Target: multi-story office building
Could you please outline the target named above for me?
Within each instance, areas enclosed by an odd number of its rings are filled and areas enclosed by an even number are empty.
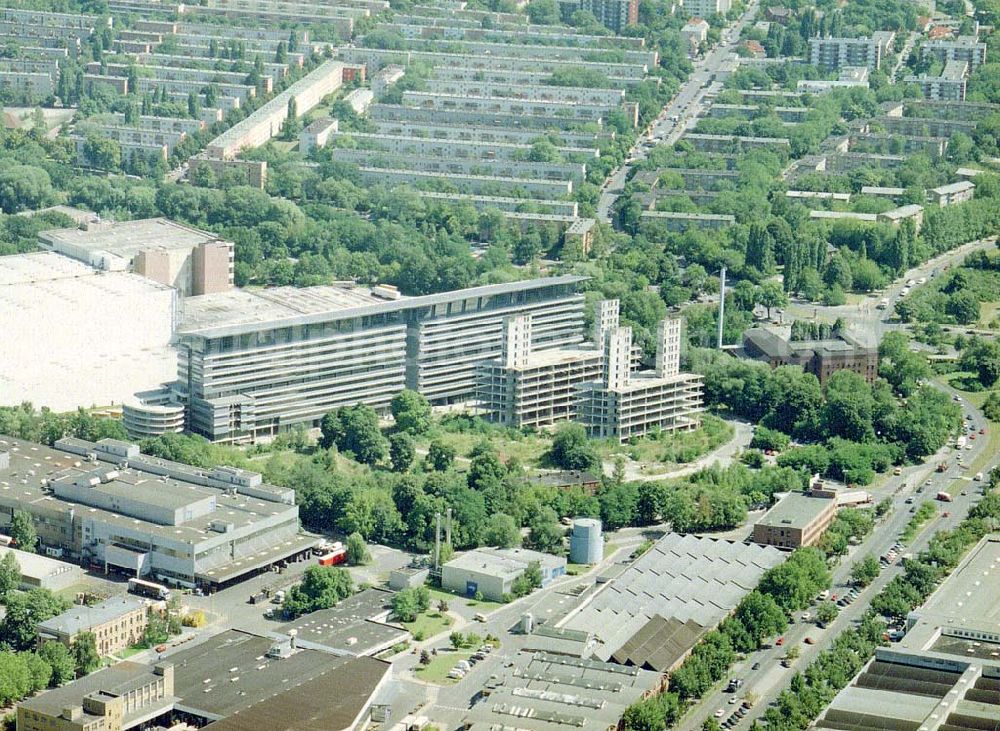
[[[969,66],[969,70],[973,71],[986,62],[986,44],[979,42],[975,36],[961,36],[955,39],[945,39],[929,41],[923,44],[920,49],[922,58],[933,57],[944,63],[951,61],[965,61]]]
[[[622,442],[659,430],[693,429],[699,424],[698,414],[702,409],[702,376],[680,372],[681,320],[669,319],[659,323],[655,370],[631,372],[632,334],[630,328],[616,328],[604,333],[604,374],[601,380],[581,385],[578,390],[577,419],[584,424],[590,436],[616,439]]]
[[[17,708],[17,730],[22,731],[122,731],[140,727],[169,712],[177,700],[174,695],[174,664],[162,663],[152,667],[129,661],[124,661],[87,676],[75,682],[23,701]]]
[[[504,317],[521,314],[532,316],[532,348],[543,351],[583,342],[583,296],[575,290],[583,277],[566,276],[491,285],[419,297],[404,297],[391,287],[362,288],[339,286],[270,289],[254,293],[237,291],[188,300],[179,334],[179,388],[188,402],[188,428],[215,440],[244,440],[271,434],[296,423],[314,427],[332,409],[361,402],[385,409],[394,394],[407,387],[418,391],[435,403],[459,402],[474,397],[477,365],[500,355]]]
[[[851,38],[838,37],[816,38],[809,38],[811,64],[824,69],[836,69],[846,66],[863,66],[873,70],[878,70],[890,51],[895,37],[894,33],[885,31],[874,32],[871,37]]]
[[[41,546],[57,549],[83,564],[133,577],[142,576],[185,587],[226,585],[311,551],[316,541],[299,533],[298,511],[292,490],[264,484],[259,474],[224,467],[206,471],[141,454],[137,445],[108,439],[95,443],[72,438],[60,439],[53,449],[9,437],[0,440],[0,530],[9,525],[16,510],[26,511],[32,516]]]

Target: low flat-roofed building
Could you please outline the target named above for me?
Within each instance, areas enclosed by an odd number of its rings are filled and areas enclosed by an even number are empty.
[[[846,211],[811,210],[808,217],[812,220],[853,220],[863,222],[873,223],[877,221],[877,214]]]
[[[374,588],[367,588],[341,601],[334,607],[309,613],[280,627],[278,631],[288,635],[295,634],[297,647],[314,649],[339,655],[374,655],[408,639],[410,635],[404,628],[390,624],[392,591]]]
[[[526,731],[562,731],[568,727],[586,731],[604,731],[616,727],[628,706],[658,688],[663,680],[660,674],[643,669],[551,652],[522,650],[511,657],[508,665],[482,689],[483,701],[476,704],[468,713],[463,725],[470,731],[491,731],[497,729],[517,728]]]
[[[766,362],[773,367],[785,365],[797,365],[816,376],[822,385],[836,371],[846,369],[853,371],[871,383],[877,378],[878,364],[878,347],[868,346],[849,336],[842,334],[836,338],[818,341],[792,341],[767,328],[752,328],[744,333],[742,351],[748,357]]]
[[[61,412],[120,403],[138,390],[176,377],[177,356],[171,344],[177,305],[177,291],[137,274],[122,272],[101,272],[72,258],[51,251],[0,257],[0,300],[3,304],[5,358],[0,361],[0,405],[14,406],[26,401]]]
[[[120,731],[152,725],[168,717],[177,698],[174,694],[174,665],[162,663],[152,667],[134,662],[124,661],[23,701],[17,705],[17,730],[23,731]]]
[[[291,686],[284,686],[277,694],[271,693],[269,697],[248,707],[244,706],[225,718],[205,726],[206,730],[219,731],[356,731],[366,728],[371,719],[373,703],[392,678],[391,664],[368,657],[351,658],[343,665]]]
[[[317,540],[300,534],[293,490],[263,484],[260,474],[229,468],[204,470],[141,454],[136,445],[107,439],[95,443],[72,438],[60,439],[53,448],[5,437],[0,442],[0,487],[17,484],[18,490],[0,491],[0,525],[9,526],[14,511],[24,510],[33,517],[41,546],[60,549],[79,562],[130,576],[143,576],[182,586],[225,585],[267,569],[275,563],[309,553]]]
[[[900,198],[906,194],[906,188],[896,187],[870,186],[863,186],[860,191],[862,195],[866,195],[896,199]]]
[[[898,642],[875,649],[875,656],[845,689],[840,691],[815,724],[816,729],[861,729],[907,728],[974,729],[995,728],[1000,722],[1000,605],[995,574],[1000,557],[1000,536],[994,533],[986,536],[977,544],[923,605],[908,615],[905,634]]]
[[[565,558],[526,549],[477,548],[456,557],[442,566],[442,588],[469,597],[480,594],[489,601],[503,601],[505,596],[510,595],[514,581],[523,574],[530,564],[537,562],[542,573],[543,586],[565,573],[567,563]]]
[[[74,258],[102,271],[133,271],[152,280],[174,288],[182,295],[199,295],[229,290],[234,282],[234,245],[212,234],[162,218],[154,218],[125,222],[91,221],[78,228],[43,231],[38,236],[42,247]]]
[[[43,588],[52,591],[59,591],[67,588],[81,581],[84,577],[83,571],[79,566],[35,553],[31,553],[0,545],[0,558],[11,552],[17,560],[21,575],[19,588],[26,590],[37,588]]]
[[[785,561],[785,554],[774,547],[669,532],[618,575],[600,587],[591,599],[558,623],[560,627],[594,632],[597,641],[594,657],[604,660],[610,659],[665,672],[680,662],[702,635],[722,621],[757,584],[765,572]]]
[[[583,470],[559,470],[544,473],[530,479],[531,483],[561,489],[580,488],[589,493],[594,493],[602,483],[600,477],[590,472]]]
[[[784,548],[794,548],[815,545],[832,521],[836,512],[837,500],[827,497],[821,497],[792,492],[780,500],[753,525],[752,539],[756,543]]]
[[[102,656],[116,654],[141,641],[147,625],[150,602],[134,595],[120,595],[91,606],[75,605],[64,612],[36,625],[39,646],[48,641],[57,641],[68,647],[72,647],[81,632],[90,632],[94,634],[98,653]]]
[[[975,184],[968,180],[962,180],[957,182],[933,188],[928,191],[928,199],[941,207],[943,207],[967,201],[973,198],[975,188]]]
[[[923,206],[916,204],[909,204],[886,211],[877,215],[877,221],[881,223],[888,223],[895,226],[899,225],[904,221],[909,220],[913,222],[916,232],[919,232],[923,222]]]
[[[192,646],[184,646],[166,656],[176,669],[175,693],[179,698],[174,710],[204,721],[217,721],[237,713],[256,703],[267,700],[291,684],[302,684],[329,672],[343,668],[350,658],[298,647],[294,637],[268,637],[230,628]]]

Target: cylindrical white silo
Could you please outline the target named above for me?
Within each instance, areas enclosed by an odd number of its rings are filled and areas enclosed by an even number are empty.
[[[597,564],[603,559],[603,544],[602,525],[600,519],[588,518],[576,518],[573,524],[573,530],[570,540],[570,562],[578,564]]]

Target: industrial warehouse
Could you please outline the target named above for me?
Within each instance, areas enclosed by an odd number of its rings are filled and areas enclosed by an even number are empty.
[[[0,440],[0,530],[7,530],[15,511],[22,510],[32,515],[41,545],[90,567],[127,576],[146,576],[181,587],[217,587],[232,583],[278,563],[309,554],[317,541],[300,533],[294,490],[263,484],[260,474],[223,467],[207,471],[141,454],[135,445],[108,439],[95,443],[72,438],[60,439],[53,448],[5,437]]]

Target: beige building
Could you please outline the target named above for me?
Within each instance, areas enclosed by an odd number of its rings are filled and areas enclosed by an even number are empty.
[[[176,289],[182,296],[211,294],[231,290],[234,283],[234,245],[207,232],[162,218],[153,218],[126,222],[89,221],[77,228],[51,230],[39,233],[39,241],[42,247],[76,259],[102,271],[132,271],[154,281]]]
[[[17,731],[119,731],[132,728],[170,712],[174,702],[174,667],[170,664],[160,664],[152,667],[125,661],[85,677],[69,685],[40,694],[21,703],[17,708]]]
[[[835,517],[837,501],[830,497],[797,493],[790,493],[769,510],[753,527],[753,539],[755,543],[783,548],[796,548],[816,544]]]
[[[38,636],[37,641],[39,646],[50,641],[57,641],[71,648],[81,633],[90,632],[95,635],[97,651],[102,657],[118,653],[140,642],[148,622],[149,602],[133,595],[121,595],[92,606],[75,605],[64,612],[37,625]]]

